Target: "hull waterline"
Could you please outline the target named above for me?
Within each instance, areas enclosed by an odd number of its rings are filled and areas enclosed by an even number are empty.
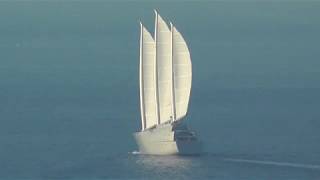
[[[200,141],[196,138],[193,132],[187,129],[174,129],[172,125],[168,124],[169,125],[159,126],[145,131],[133,133],[139,149],[140,154],[158,155],[197,155],[201,154],[202,150],[202,145]]]

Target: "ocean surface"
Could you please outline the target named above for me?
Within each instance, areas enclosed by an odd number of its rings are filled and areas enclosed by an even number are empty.
[[[320,1],[206,1],[192,2],[170,1],[159,2],[137,1],[65,1],[0,1],[0,179],[202,179],[237,180],[320,180]],[[153,34],[154,8],[158,10],[165,20],[171,20],[184,36],[190,47],[193,64],[193,86],[187,121],[190,127],[197,132],[204,145],[205,152],[200,156],[146,156],[138,153],[132,134],[140,129],[139,94],[138,90],[139,24],[141,20]]]

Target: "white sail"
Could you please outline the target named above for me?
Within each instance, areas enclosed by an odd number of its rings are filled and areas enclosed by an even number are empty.
[[[178,30],[173,26],[171,26],[172,34],[172,57],[173,61],[174,83],[174,91],[175,111],[175,115],[177,120],[178,120],[184,117],[187,113],[190,95],[192,79],[192,66],[191,62],[190,53],[186,43],[184,39]]]
[[[156,92],[155,69],[156,65],[155,64],[155,43],[151,35],[141,23],[140,51],[140,98],[142,129],[145,129],[153,126],[157,124],[158,120],[157,109]]]
[[[172,104],[173,106],[172,97],[172,67],[171,44],[171,32],[166,23],[156,11],[155,33],[156,51],[157,75],[157,81],[158,87],[157,91],[158,99],[158,110],[160,113],[160,124],[171,120],[172,116]]]

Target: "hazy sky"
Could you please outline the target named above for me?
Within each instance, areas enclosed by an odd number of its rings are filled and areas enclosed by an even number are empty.
[[[0,11],[0,33],[2,37],[0,41],[2,75],[0,79],[9,83],[23,81],[37,82],[32,80],[33,76],[39,77],[38,83],[45,82],[50,84],[50,73],[63,78],[72,73],[72,78],[83,69],[87,67],[88,79],[95,79],[96,68],[129,83],[136,82],[137,78],[139,26],[140,19],[153,34],[154,8],[158,9],[161,15],[168,21],[172,21],[184,36],[191,50],[193,65],[194,83],[212,83],[214,87],[320,87],[320,53],[319,49],[320,35],[320,2],[309,2],[305,3],[271,2],[256,3],[252,2],[235,2],[231,3],[217,2],[157,2],[150,3],[142,2],[130,2],[122,3],[103,1],[88,2],[84,3],[60,1],[34,2],[22,3],[24,2],[1,2]],[[30,79],[24,79],[23,72],[29,72]],[[104,81],[117,82],[112,78]],[[133,81],[126,78],[134,77]]]

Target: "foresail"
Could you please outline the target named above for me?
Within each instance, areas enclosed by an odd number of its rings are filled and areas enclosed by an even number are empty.
[[[140,58],[140,94],[141,112],[142,126],[142,130],[153,126],[157,124],[157,107],[155,89],[156,85],[155,78],[155,42],[151,35],[145,27],[142,24],[141,27]]]
[[[163,123],[168,121],[172,119],[172,67],[171,44],[171,32],[166,23],[156,11],[155,35],[156,47],[156,52],[157,74],[157,78],[158,90],[157,88],[160,117],[160,122],[158,123]]]
[[[174,84],[174,91],[176,119],[178,120],[182,118],[187,114],[188,106],[190,95],[192,79],[192,66],[191,62],[190,53],[186,43],[184,39],[178,30],[173,26],[172,27],[172,56],[173,60]]]

